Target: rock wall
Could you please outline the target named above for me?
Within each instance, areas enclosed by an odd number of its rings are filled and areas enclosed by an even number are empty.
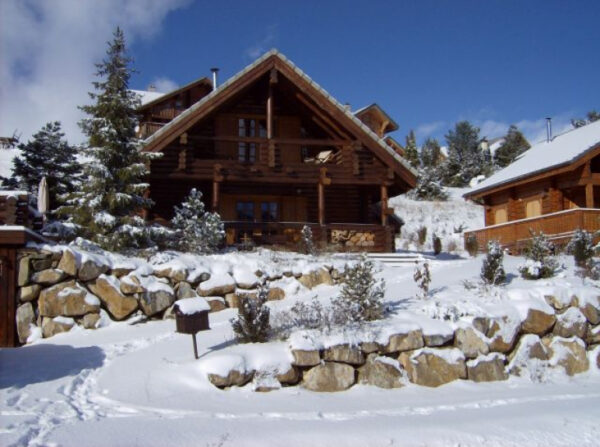
[[[110,319],[117,321],[124,320],[135,314],[140,314],[147,318],[173,318],[172,307],[177,300],[204,296],[213,312],[238,306],[241,295],[256,295],[256,288],[264,279],[269,287],[269,300],[279,300],[285,298],[285,290],[277,284],[286,277],[308,288],[324,283],[333,284],[340,278],[333,266],[324,266],[304,274],[290,270],[268,275],[260,271],[239,271],[234,268],[231,272],[211,276],[210,271],[189,271],[184,267],[175,267],[167,265],[147,266],[143,269],[138,269],[134,266],[115,266],[108,258],[67,248],[54,251],[24,249],[18,253],[18,306],[16,314],[17,330],[20,342],[24,343],[40,336],[45,338],[70,330],[77,325],[90,329],[96,329],[101,323],[101,312],[105,311]]]
[[[390,326],[384,339],[374,339],[360,333],[373,334],[370,330],[356,330],[351,343],[340,343],[339,335],[320,335],[314,331],[291,338],[289,347],[291,362],[287,371],[257,371],[238,368],[227,373],[209,373],[208,378],[216,386],[221,388],[253,382],[255,391],[266,391],[284,386],[299,385],[311,390],[328,392],[345,390],[356,384],[368,384],[383,388],[399,388],[410,382],[423,386],[436,387],[457,380],[468,380],[479,382],[507,380],[510,376],[528,376],[533,380],[542,380],[554,373],[573,375],[587,371],[591,367],[600,369],[600,296],[581,304],[575,295],[567,304],[551,296],[545,296],[548,305],[525,309],[521,318],[516,321],[514,314],[479,317],[448,331],[449,325],[436,332],[428,325],[427,331],[413,327],[406,327],[395,332]],[[271,377],[268,386],[264,385],[266,377]],[[328,343],[327,338],[337,340],[335,344]]]

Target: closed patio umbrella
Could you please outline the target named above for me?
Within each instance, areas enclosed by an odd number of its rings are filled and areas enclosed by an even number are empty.
[[[49,210],[49,192],[46,177],[42,177],[38,189],[38,193],[37,208],[40,213],[45,217],[45,213]]]

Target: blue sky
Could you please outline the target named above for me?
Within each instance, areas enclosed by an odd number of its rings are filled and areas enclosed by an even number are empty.
[[[134,0],[73,3],[69,0],[26,1],[7,9],[7,0],[1,4],[4,28],[5,42],[34,45],[11,34],[20,30],[14,25],[25,17],[52,30],[40,37],[62,58],[64,53],[80,54],[77,81],[82,83],[70,103],[80,104],[88,101],[82,93],[90,89],[92,66],[105,49],[103,42],[109,39],[111,29],[118,24],[124,27],[139,74],[132,79],[132,87],[142,89],[152,82],[165,89],[208,75],[210,66],[221,67],[221,81],[230,76],[272,47],[278,48],[341,102],[349,102],[354,109],[377,101],[401,126],[394,136],[402,142],[409,129],[415,129],[420,140],[431,135],[441,138],[457,120],[468,119],[482,128],[482,134],[492,137],[502,134],[510,123],[517,123],[531,140],[541,138],[544,117],[553,116],[557,131],[565,129],[571,117],[582,116],[590,109],[600,109],[600,53],[596,37],[600,14],[600,2],[596,1],[333,1],[244,1]],[[43,86],[47,76],[67,76],[58,68],[28,66],[21,57],[9,55],[10,81],[27,91],[27,77]],[[89,24],[64,36],[74,5],[79,5],[80,20]],[[33,104],[41,109],[39,120],[51,115],[53,107]],[[6,116],[6,105],[0,105],[0,113]],[[71,133],[76,132],[70,122],[65,124]],[[69,58],[62,65],[77,65]],[[11,133],[9,128],[0,127],[1,133]],[[65,119],[76,120],[73,113]]]

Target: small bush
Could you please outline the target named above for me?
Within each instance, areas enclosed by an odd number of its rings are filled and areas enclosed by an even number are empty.
[[[531,231],[531,238],[525,250],[525,255],[527,259],[525,264],[519,267],[519,272],[523,278],[535,280],[535,279],[548,278],[554,276],[558,268],[558,264],[553,254],[554,250],[554,246],[547,238],[543,232],[537,234]]]
[[[465,247],[470,256],[474,257],[478,255],[479,249],[479,245],[476,237],[474,234],[470,234],[467,238],[466,240]]]
[[[489,241],[487,245],[487,254],[483,262],[480,277],[486,284],[497,285],[505,282],[506,278],[506,274],[503,265],[503,258],[504,254],[500,244],[496,241]]]
[[[232,327],[237,340],[243,343],[266,342],[268,339],[270,331],[270,313],[269,308],[265,305],[268,295],[268,289],[262,285],[259,289],[257,298],[246,296],[241,297],[237,318],[231,319]]]
[[[434,254],[437,255],[441,253],[442,249],[442,244],[441,240],[437,235],[433,234],[433,246]]]
[[[594,255],[593,235],[586,231],[581,229],[577,229],[572,238],[566,247],[567,253],[573,255],[575,263],[578,267],[585,267]]]
[[[422,266],[417,265],[414,273],[413,278],[420,290],[418,297],[422,299],[427,299],[429,292],[429,286],[431,282],[431,275],[429,265],[426,261]]]
[[[306,225],[304,225],[301,231],[301,237],[299,243],[300,252],[310,255],[314,255],[316,252],[312,231],[310,227]]]
[[[422,226],[417,230],[418,242],[419,246],[423,246],[425,244],[427,236],[427,227],[423,226]]]
[[[374,276],[374,267],[372,261],[368,260],[367,255],[362,255],[360,260],[353,267],[347,267],[343,274],[343,286],[340,295],[335,298],[331,301],[333,309],[333,319],[336,324],[357,323],[379,319],[383,317],[384,307],[382,302],[385,290],[385,284],[383,280],[377,281]]]

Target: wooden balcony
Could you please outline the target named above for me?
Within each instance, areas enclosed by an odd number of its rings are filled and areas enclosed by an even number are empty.
[[[582,229],[592,232],[600,231],[600,209],[584,208],[577,208],[530,218],[517,220],[471,231],[465,232],[465,243],[472,234],[476,236],[480,251],[484,251],[488,241],[493,240],[499,241],[501,245],[512,253],[518,253],[522,251],[531,237],[531,231],[542,232],[547,235],[549,239],[558,245],[565,245],[571,238],[576,229]]]
[[[356,224],[336,223],[321,225],[315,223],[293,222],[257,222],[225,221],[226,245],[241,245],[248,243],[286,247],[292,249],[297,249],[300,241],[302,228],[306,225],[311,228],[315,244],[322,248],[331,247],[339,251],[389,252],[394,251],[393,242],[393,229],[388,226],[369,224]]]

